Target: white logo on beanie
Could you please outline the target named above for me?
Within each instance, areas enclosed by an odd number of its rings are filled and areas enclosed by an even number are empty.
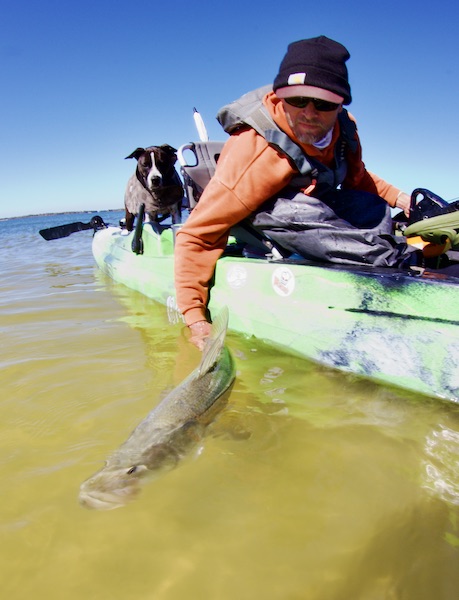
[[[300,73],[294,73],[289,75],[288,80],[288,85],[301,85],[305,83],[306,75],[306,73],[302,72]]]

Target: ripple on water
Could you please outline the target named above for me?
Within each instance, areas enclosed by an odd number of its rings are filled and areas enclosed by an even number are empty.
[[[438,427],[429,432],[425,440],[425,451],[428,457],[425,463],[425,477],[424,486],[431,492],[445,501],[459,506],[459,431],[451,429],[439,423]]]

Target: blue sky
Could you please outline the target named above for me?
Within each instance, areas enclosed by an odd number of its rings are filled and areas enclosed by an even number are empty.
[[[367,0],[340,2],[233,0],[227,3],[143,0],[40,0],[8,1],[2,4],[0,28],[1,125],[0,164],[0,217],[53,212],[122,208],[125,184],[136,164],[123,158],[139,146],[167,143],[176,147],[198,138],[193,119],[193,106],[199,108],[212,139],[226,139],[214,117],[219,107],[253,88],[272,82],[289,42],[322,34],[342,42],[352,54],[348,65],[354,101],[349,108],[357,119],[366,166],[406,192],[425,186],[448,200],[458,197],[459,83],[458,39],[459,5],[453,0],[427,4],[410,0],[372,3]]]

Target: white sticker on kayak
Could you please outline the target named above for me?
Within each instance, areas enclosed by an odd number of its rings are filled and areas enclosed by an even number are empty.
[[[293,293],[295,286],[295,278],[291,270],[286,267],[279,267],[272,273],[272,285],[274,290],[278,295],[283,296],[288,296]]]
[[[246,283],[248,277],[246,269],[244,267],[237,265],[239,266],[233,266],[228,270],[227,277],[227,282],[231,288],[236,289],[243,287]]]

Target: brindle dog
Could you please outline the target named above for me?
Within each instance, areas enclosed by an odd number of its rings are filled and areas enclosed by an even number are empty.
[[[152,146],[145,148],[138,148],[125,159],[135,158],[137,162],[136,172],[130,178],[127,184],[124,201],[125,209],[126,229],[130,232],[133,228],[135,217],[139,212],[140,205],[145,203],[145,214],[148,220],[159,222],[171,214],[173,223],[181,223],[181,209],[184,192],[181,180],[174,166],[177,159],[176,149],[166,144],[159,146]]]

